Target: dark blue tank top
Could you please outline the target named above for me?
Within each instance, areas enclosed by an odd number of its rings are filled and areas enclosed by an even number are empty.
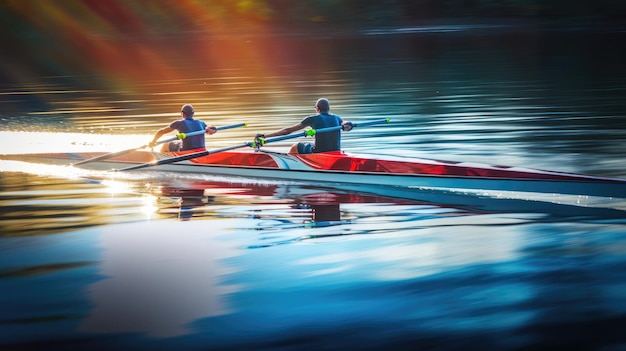
[[[341,149],[340,140],[340,131],[332,131],[330,132],[321,133],[315,135],[315,144],[314,151],[315,153],[331,151],[337,151]],[[301,122],[302,125],[309,126],[314,129],[318,129],[337,126],[341,125],[342,121],[341,117],[333,114],[325,113],[321,113],[321,114],[304,118]]]
[[[206,124],[199,120],[191,118],[183,118],[185,119],[176,120],[170,124],[170,128],[176,129],[180,133],[186,133],[203,130],[206,128]],[[189,136],[182,140],[182,150],[189,150],[201,148],[205,148],[205,137],[204,133],[199,135]]]

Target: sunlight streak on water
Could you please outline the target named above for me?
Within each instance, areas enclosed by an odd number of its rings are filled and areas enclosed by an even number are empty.
[[[84,152],[110,150],[112,152],[140,146],[147,143],[151,139],[151,135],[118,135],[96,134],[70,133],[46,132],[13,132],[5,131],[0,133],[0,154],[46,153],[51,152]]]

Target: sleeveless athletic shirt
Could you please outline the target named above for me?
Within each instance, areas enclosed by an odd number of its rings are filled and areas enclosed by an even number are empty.
[[[315,144],[314,151],[315,153],[331,151],[336,151],[341,149],[340,140],[340,131],[332,131],[330,132],[321,133],[315,135]],[[317,115],[306,117],[301,122],[302,125],[309,126],[314,129],[318,129],[337,126],[341,125],[342,121],[341,117],[333,114],[326,113],[322,113]]]
[[[191,118],[186,118],[178,120],[171,123],[169,127],[178,130],[179,133],[186,133],[203,130],[206,128],[206,124],[199,120]],[[182,140],[182,150],[189,150],[201,148],[205,148],[205,134],[196,135],[187,137]]]

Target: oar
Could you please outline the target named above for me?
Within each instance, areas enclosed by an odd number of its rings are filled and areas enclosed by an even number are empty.
[[[253,140],[252,142],[248,142],[237,145],[216,149],[187,154],[179,156],[164,159],[141,164],[118,169],[115,171],[123,171],[134,170],[154,166],[173,163],[205,156],[212,154],[231,150],[246,147],[254,147],[255,143]]]
[[[296,138],[300,137],[313,136],[319,133],[323,133],[333,131],[342,130],[343,126],[338,126],[323,128],[315,130],[316,129],[308,129],[301,132],[286,135],[282,136],[272,137],[267,139],[261,138],[258,146],[262,146],[268,143],[290,139]],[[391,121],[388,117],[384,119],[374,120],[366,122],[356,123],[352,122],[352,127],[365,126],[388,123]],[[254,148],[258,145],[253,145]]]
[[[129,149],[123,150],[117,152],[109,153],[88,159],[80,161],[71,165],[75,165],[74,166],[92,162],[110,158],[128,153],[140,149],[147,148],[150,144],[144,144],[144,145],[137,147]],[[161,140],[156,142],[155,145],[163,144],[164,143],[186,138],[186,137],[203,134],[207,131],[205,130],[196,131],[187,133],[180,133],[173,137],[167,139]],[[248,126],[246,122],[229,125],[221,126],[216,128],[217,131],[236,128],[244,126]]]
[[[337,126],[333,127],[330,127],[318,129],[309,129],[302,132],[281,136],[274,137],[266,139],[261,139],[258,143],[256,140],[222,148],[197,152],[173,157],[137,165],[127,167],[116,170],[117,171],[124,171],[140,169],[148,167],[179,162],[209,155],[221,152],[247,147],[258,147],[270,143],[283,140],[292,139],[305,136],[314,136],[315,134],[341,130],[343,126]],[[359,126],[364,126],[387,123],[391,122],[389,118],[358,123],[352,123],[353,128]]]

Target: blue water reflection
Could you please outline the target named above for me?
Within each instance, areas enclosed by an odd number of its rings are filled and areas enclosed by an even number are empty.
[[[3,272],[0,287],[9,300],[3,309],[4,341],[20,343],[59,339],[67,349],[77,349],[95,343],[104,348],[134,344],[162,350],[181,345],[191,349],[304,347],[314,348],[333,343],[339,348],[369,343],[374,347],[393,345],[471,343],[510,348],[569,337],[558,332],[548,332],[550,325],[565,326],[569,323],[593,323],[623,316],[626,306],[620,291],[624,273],[611,268],[624,264],[626,243],[622,237],[624,218],[617,209],[599,209],[595,217],[564,216],[571,205],[494,198],[489,201],[498,210],[486,211],[473,207],[474,196],[442,194],[442,199],[468,199],[466,206],[445,205],[297,185],[249,184],[182,178],[174,182],[188,185],[177,190],[153,184],[158,218],[84,229],[65,234],[2,238]],[[170,202],[189,195],[198,197],[196,188],[213,200],[199,204],[201,210],[186,218],[174,216]],[[544,211],[528,212],[524,206],[542,204]],[[323,206],[321,221],[315,222],[315,206]],[[497,207],[499,203],[522,207]]]
[[[194,320],[228,313],[230,308],[222,296],[240,290],[237,286],[224,284],[220,281],[234,269],[219,262],[229,257],[241,254],[217,240],[224,230],[221,221],[201,224],[210,227],[210,231],[192,228],[184,223],[169,221],[109,227],[100,234],[99,248],[102,253],[99,273],[104,279],[89,286],[86,291],[94,308],[81,323],[79,330],[88,333],[142,333],[152,337],[172,337],[189,333],[188,324]]]

